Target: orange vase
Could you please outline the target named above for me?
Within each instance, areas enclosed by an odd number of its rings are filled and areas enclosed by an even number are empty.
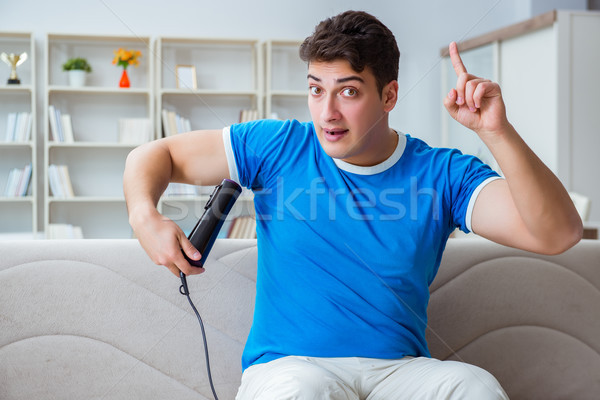
[[[119,83],[119,87],[124,88],[129,88],[130,86],[130,82],[127,73],[126,69],[124,69]]]

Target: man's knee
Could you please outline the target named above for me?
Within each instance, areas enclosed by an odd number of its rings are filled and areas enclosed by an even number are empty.
[[[295,399],[302,400],[335,399],[345,400],[350,399],[349,389],[332,374],[325,370],[311,363],[298,359],[291,359],[287,360],[275,360],[272,365],[261,366],[242,377],[242,384],[236,400],[256,399],[265,400],[274,400]]]
[[[487,371],[479,367],[469,364],[456,362],[447,376],[447,381],[448,389],[452,391],[452,395],[447,398],[452,399],[463,399],[500,400],[509,399],[499,383],[493,375]]]

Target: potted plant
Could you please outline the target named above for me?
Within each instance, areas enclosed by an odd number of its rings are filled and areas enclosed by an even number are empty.
[[[86,73],[90,73],[92,69],[88,62],[85,58],[75,57],[77,58],[72,58],[65,62],[62,67],[64,71],[68,71],[69,75],[69,81],[71,86],[79,87],[85,85]]]

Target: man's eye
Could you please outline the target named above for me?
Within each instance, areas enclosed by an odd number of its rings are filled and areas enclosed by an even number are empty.
[[[357,95],[357,90],[353,88],[347,88],[342,91],[342,93],[343,95],[349,97],[353,97]]]
[[[310,86],[312,87],[309,87],[310,93],[313,95],[318,95],[322,93],[322,89],[318,87],[314,86]]]

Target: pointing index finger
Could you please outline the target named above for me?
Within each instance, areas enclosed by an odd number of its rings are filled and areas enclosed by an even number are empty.
[[[458,51],[457,45],[455,42],[451,42],[449,46],[449,52],[451,61],[457,76],[458,76],[463,73],[466,73],[467,71],[463,63]]]

